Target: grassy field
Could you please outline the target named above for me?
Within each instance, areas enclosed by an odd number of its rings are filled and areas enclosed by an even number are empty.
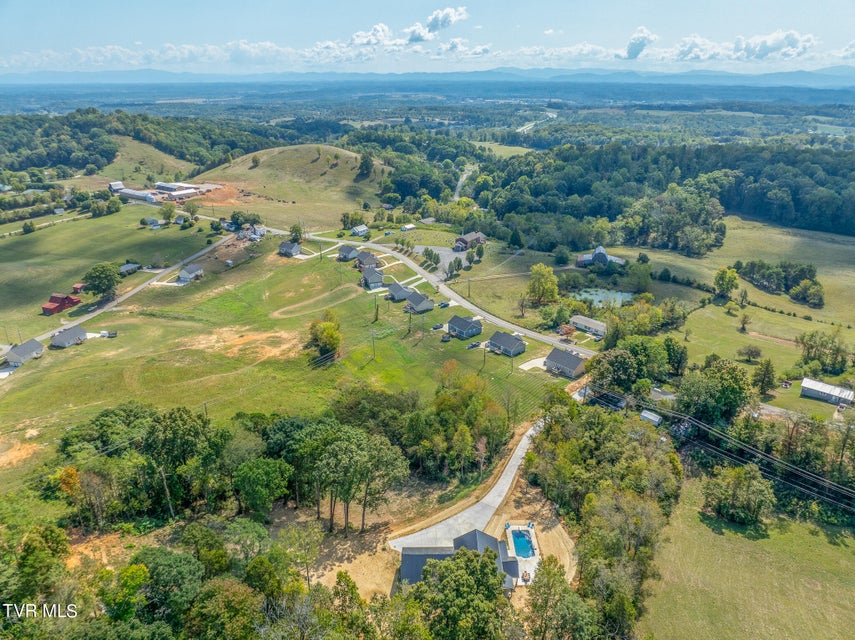
[[[498,158],[506,158],[525,154],[530,152],[533,149],[517,146],[507,145],[491,142],[482,142],[478,141],[473,143],[478,147],[482,146],[493,151]]]
[[[699,480],[690,480],[685,483],[681,500],[664,532],[666,541],[655,561],[662,578],[650,582],[647,609],[639,624],[638,636],[667,640],[694,638],[777,640],[784,638],[821,638],[828,640],[851,638],[855,615],[852,604],[855,593],[855,540],[837,530],[817,528],[808,524],[780,518],[769,524],[765,535],[756,535],[707,516],[698,510],[702,501]]]
[[[291,260],[276,256],[276,239],[268,239],[256,246],[262,254],[233,269],[207,273],[203,280],[186,287],[152,287],[132,298],[121,310],[104,314],[90,325],[91,331],[114,330],[120,334],[115,340],[93,339],[64,351],[50,351],[0,383],[0,435],[0,453],[23,442],[26,429],[38,429],[39,435],[26,441],[32,455],[9,469],[0,464],[0,481],[19,479],[44,460],[59,432],[109,407],[132,398],[162,406],[188,405],[196,410],[206,409],[214,420],[223,421],[238,411],[317,412],[340,386],[361,380],[393,390],[417,389],[426,400],[434,393],[437,372],[447,359],[458,359],[462,371],[479,372],[493,395],[518,401],[522,412],[533,410],[540,400],[544,384],[553,379],[542,371],[523,372],[507,358],[465,348],[468,341],[440,342],[441,332],[430,329],[433,324],[447,321],[456,311],[453,306],[410,319],[402,308],[358,287],[358,271],[329,259]],[[305,345],[309,323],[327,308],[334,309],[342,321],[342,359],[328,367],[312,367]],[[528,354],[515,360],[516,365],[548,353],[548,347],[530,343]],[[401,279],[414,275],[401,265],[393,268]],[[485,325],[482,341],[495,329]],[[376,299],[378,320],[374,320]]]
[[[360,200],[369,202],[374,206],[379,206],[376,193],[381,171],[391,171],[377,164],[374,175],[368,179],[356,178],[359,155],[334,147],[322,146],[319,157],[316,144],[269,149],[245,156],[193,178],[197,182],[224,182],[235,188],[236,192],[216,191],[203,204],[212,204],[228,216],[233,209],[249,209],[262,215],[267,223],[273,226],[286,227],[299,221],[308,229],[337,227],[342,213],[358,209]],[[252,169],[251,156],[258,156],[261,165]],[[340,156],[337,166],[333,166],[335,153]],[[327,166],[327,157],[333,162]]]
[[[41,306],[53,292],[71,293],[71,288],[94,263],[104,261],[124,262],[128,259],[144,265],[152,263],[172,264],[204,247],[207,234],[197,232],[197,228],[181,230],[176,225],[156,231],[140,228],[138,221],[151,210],[140,206],[126,206],[117,214],[96,219],[82,219],[52,226],[30,234],[0,239],[0,328],[8,331],[12,339],[17,342],[19,328],[24,339],[60,327],[60,318],[71,312],[48,317],[41,314]],[[120,292],[131,288],[149,276],[143,273],[137,273],[123,280]],[[6,341],[6,334],[1,333],[0,341]],[[84,305],[92,298],[84,295]]]
[[[156,181],[174,181],[177,173],[185,175],[196,166],[192,163],[176,158],[149,145],[125,136],[114,135],[110,137],[119,144],[119,151],[115,160],[93,176],[79,175],[67,180],[59,181],[63,185],[89,191],[107,188],[108,182],[120,180],[129,188],[143,188],[149,175]]]

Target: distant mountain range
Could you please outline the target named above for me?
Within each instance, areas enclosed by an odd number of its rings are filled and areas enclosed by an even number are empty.
[[[0,74],[0,85],[103,84],[274,83],[312,84],[317,83],[350,83],[369,82],[373,84],[394,83],[398,86],[411,82],[415,85],[434,82],[453,83],[505,82],[518,83],[647,84],[766,87],[783,86],[830,89],[855,87],[855,66],[836,66],[816,70],[750,74],[698,70],[678,73],[659,72],[623,71],[603,69],[534,69],[500,68],[482,71],[461,72],[384,74],[380,73],[313,73],[215,74],[177,73],[150,69],[122,71],[72,72],[41,72]]]

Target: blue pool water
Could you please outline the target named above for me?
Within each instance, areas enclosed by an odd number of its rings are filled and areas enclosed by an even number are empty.
[[[516,556],[522,558],[530,558],[534,556],[533,546],[531,537],[528,531],[522,530],[514,530],[511,532]]]

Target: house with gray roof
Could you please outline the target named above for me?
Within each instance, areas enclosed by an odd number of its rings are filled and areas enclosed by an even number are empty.
[[[6,354],[6,359],[10,366],[15,367],[21,366],[26,362],[30,360],[39,358],[44,352],[44,347],[38,340],[32,339],[18,345],[13,346]]]
[[[354,246],[350,245],[344,245],[339,247],[338,252],[338,260],[344,262],[356,259],[359,253],[358,249]]]
[[[82,325],[77,325],[60,331],[54,334],[51,338],[50,346],[57,348],[67,348],[76,344],[80,344],[87,339],[87,333],[85,329]]]
[[[198,264],[195,263],[184,266],[180,271],[178,277],[178,283],[186,284],[192,281],[197,280],[202,278],[204,274],[203,268]]]
[[[369,229],[366,224],[362,224],[351,228],[351,236],[359,236],[361,237],[366,235],[369,233]]]
[[[366,251],[360,251],[356,257],[356,264],[358,269],[363,270],[366,268],[376,268],[380,263],[379,259],[373,253]]]
[[[593,265],[597,265],[606,266],[611,263],[621,266],[625,264],[625,260],[615,256],[609,256],[603,246],[598,246],[592,254],[586,254],[578,256],[576,263],[576,267],[589,267]]]
[[[526,348],[526,343],[518,336],[500,331],[496,331],[487,342],[485,346],[490,350],[501,353],[510,357],[514,357],[523,353]]]
[[[547,371],[560,374],[572,378],[580,377],[585,371],[585,360],[575,353],[557,348],[554,348],[544,360],[544,365]]]
[[[454,251],[466,251],[478,245],[486,244],[487,240],[485,234],[475,231],[463,235],[457,238],[454,243],[453,248]]]
[[[379,288],[383,286],[383,273],[373,268],[369,267],[364,270],[362,274],[361,283],[366,289],[371,290]]]
[[[119,267],[120,276],[125,277],[134,273],[140,269],[142,265],[135,263],[126,263]]]
[[[278,251],[279,255],[287,257],[294,257],[297,255],[301,254],[301,248],[300,244],[288,241],[284,241],[280,243]]]
[[[405,310],[413,314],[419,314],[434,310],[434,301],[428,297],[416,291],[410,294]]]
[[[581,315],[573,315],[570,319],[570,323],[577,329],[593,335],[599,337],[605,336],[607,332],[607,327],[606,323]]]
[[[413,289],[409,288],[396,282],[389,285],[388,290],[388,298],[395,302],[399,302],[407,299],[413,293]]]
[[[855,398],[855,391],[847,388],[829,384],[824,382],[808,378],[804,378],[801,383],[801,387],[800,396],[817,399],[836,404],[851,404]]]
[[[448,323],[448,333],[458,338],[465,339],[473,337],[480,334],[483,329],[481,321],[474,318],[463,318],[454,314]]]

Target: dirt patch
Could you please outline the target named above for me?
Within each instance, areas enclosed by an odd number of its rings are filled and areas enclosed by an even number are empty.
[[[180,342],[178,347],[188,349],[216,350],[230,357],[248,357],[259,360],[265,360],[271,358],[288,358],[298,356],[302,348],[299,333],[286,331],[268,332],[251,331],[246,328],[236,327],[225,327],[216,329],[209,334],[191,337]]]
[[[780,344],[788,346],[796,347],[797,345],[795,341],[783,338],[768,335],[756,332],[749,331],[748,335],[759,338],[771,341]]]
[[[0,468],[14,466],[20,463],[36,453],[40,446],[35,443],[25,443],[18,441],[14,441],[11,446],[0,443]]]
[[[565,387],[565,391],[571,396],[578,391],[584,387],[588,382],[589,378],[587,374],[580,378],[571,382]]]
[[[30,439],[36,437],[40,434],[40,430],[33,428],[28,428],[25,433],[25,437],[26,439]]]
[[[221,189],[215,189],[204,195],[201,199],[196,202],[203,206],[232,206],[246,203],[246,199],[242,198],[237,188],[228,184],[224,184]]]

